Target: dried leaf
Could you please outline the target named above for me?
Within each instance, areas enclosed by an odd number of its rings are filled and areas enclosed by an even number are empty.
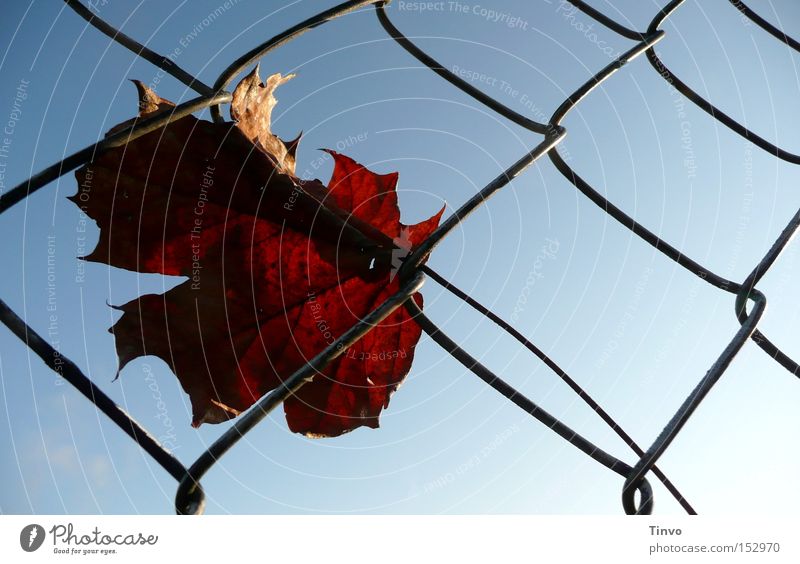
[[[243,412],[400,288],[400,281],[392,276],[392,251],[417,247],[437,226],[444,209],[419,225],[402,225],[396,192],[397,174],[376,175],[346,156],[333,152],[334,172],[327,187],[318,181],[302,181],[293,175],[296,143],[285,144],[269,130],[275,88],[290,78],[275,74],[262,84],[255,69],[235,90],[232,114],[237,123],[213,123],[188,116],[103,154],[76,172],[79,190],[71,199],[100,227],[100,243],[86,259],[134,271],[186,276],[188,280],[161,295],[146,295],[115,308],[124,313],[113,327],[120,370],[135,357],[157,355],[169,365],[191,398],[194,424],[222,422]],[[402,307],[397,310],[284,403],[289,429],[310,436],[336,436],[360,426],[378,427],[378,416],[409,371],[421,330]],[[138,82],[141,115],[150,115],[173,106]],[[412,298],[422,305],[419,293]]]

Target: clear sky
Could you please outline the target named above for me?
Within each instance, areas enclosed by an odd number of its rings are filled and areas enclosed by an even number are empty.
[[[736,332],[732,296],[705,284],[624,229],[582,196],[543,158],[460,226],[432,255],[429,264],[514,325],[585,386],[640,444],[647,447]],[[379,430],[361,429],[337,439],[313,440],[289,433],[281,409],[245,437],[203,480],[211,513],[621,513],[621,480],[499,396],[423,335],[411,373],[384,413]],[[405,224],[427,218],[446,201],[449,213],[541,140],[477,103],[422,66],[386,35],[370,8],[311,31],[261,60],[262,74],[295,72],[297,77],[279,89],[274,130],[286,139],[305,131],[296,169],[327,181],[332,162],[315,167],[322,147],[337,149],[378,172],[400,171],[400,201]],[[800,205],[800,172],[738,137],[670,89],[642,56],[605,83],[567,117],[563,155],[586,180],[652,231],[724,277],[742,281]],[[69,173],[0,217],[1,297],[155,435],[167,438],[180,461],[189,465],[228,425],[192,427],[188,399],[163,361],[147,357],[129,364],[118,379],[111,327],[118,314],[107,306],[170,287],[179,281],[87,264],[82,276],[76,256],[91,251],[98,237],[93,224],[83,234],[77,208],[64,198],[77,190]],[[0,510],[4,513],[171,513],[176,485],[173,479],[5,329],[0,329]],[[135,90],[127,78],[157,84],[158,94],[178,102],[194,96],[183,85],[118,46],[58,2],[6,3],[0,24],[0,123],[6,130],[3,190],[90,143],[136,112]],[[396,25],[443,64],[460,69],[477,87],[525,115],[544,121],[575,88],[633,44],[557,1],[440,2],[427,12],[396,0],[388,11]],[[701,513],[793,513],[799,502],[800,382],[749,343],[658,464]],[[688,1],[668,21],[658,51],[669,68],[723,110],[789,151],[800,152],[798,55],[747,21],[726,0]],[[233,58],[334,1],[269,3],[243,0],[220,12],[220,0],[127,2],[94,2],[100,16],[210,84]],[[623,443],[540,362],[490,323],[429,280],[423,291],[428,315],[474,356],[584,436],[631,464],[636,459]],[[800,359],[797,245],[790,247],[760,285],[770,302],[761,327],[787,354]],[[642,30],[664,0],[596,0],[591,4]],[[789,32],[800,36],[800,6],[791,0],[750,0],[749,5]],[[656,513],[675,513],[681,510],[654,478]],[[482,9],[490,7],[502,16],[495,21]],[[48,255],[56,262],[48,280]]]

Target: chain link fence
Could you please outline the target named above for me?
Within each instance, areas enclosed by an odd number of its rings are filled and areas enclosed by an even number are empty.
[[[689,515],[696,511],[656,464],[748,339],[756,343],[767,355],[797,377],[800,367],[757,328],[766,306],[766,296],[756,287],[800,226],[800,211],[796,213],[764,256],[741,283],[714,273],[667,243],[605,198],[569,166],[558,148],[569,132],[560,123],[588,94],[642,55],[661,77],[710,116],[776,158],[800,165],[800,156],[780,148],[727,115],[684,83],[658,57],[653,46],[665,39],[664,22],[685,0],[672,0],[656,14],[644,33],[628,28],[581,0],[571,0],[570,5],[635,44],[598,72],[560,104],[547,121],[535,121],[502,104],[446,68],[412,42],[392,23],[383,0],[352,0],[322,12],[291,27],[241,56],[226,68],[212,86],[206,85],[166,57],[154,52],[108,24],[77,0],[64,0],[68,6],[98,30],[194,90],[199,96],[177,106],[169,114],[136,121],[133,125],[63,159],[0,196],[0,214],[54,180],[92,160],[96,156],[207,107],[215,121],[222,121],[220,106],[233,98],[227,88],[236,76],[271,51],[318,26],[353,11],[372,6],[381,27],[402,47],[430,70],[493,111],[521,127],[542,136],[541,141],[445,219],[436,231],[404,260],[399,273],[404,283],[400,291],[346,332],[240,417],[198,458],[187,467],[96,386],[73,362],[64,357],[1,300],[0,320],[52,369],[70,383],[135,441],[178,482],[175,510],[182,515],[203,513],[205,497],[200,482],[207,471],[251,429],[320,370],[400,306],[407,308],[428,336],[484,382],[594,460],[623,477],[622,502],[626,514],[651,514],[654,498],[647,474],[657,477]],[[624,227],[700,280],[735,296],[734,313],[741,327],[647,450],[641,447],[569,374],[514,327],[423,263],[428,255],[464,219],[543,156],[549,158],[557,169],[576,189]],[[513,337],[565,382],[634,452],[639,460],[631,466],[593,444],[496,375],[451,339],[409,299],[427,278],[442,286]],[[733,9],[797,52],[800,44],[738,0],[730,0]]]

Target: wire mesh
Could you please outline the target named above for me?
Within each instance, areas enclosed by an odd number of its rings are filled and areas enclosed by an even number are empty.
[[[800,164],[800,157],[775,145],[728,116],[681,81],[657,56],[653,47],[666,36],[660,26],[685,0],[672,0],[655,15],[645,32],[634,31],[580,0],[571,0],[571,4],[605,27],[636,44],[589,79],[555,110],[547,123],[538,122],[516,112],[454,74],[409,40],[390,20],[384,0],[350,0],[295,25],[241,56],[222,72],[211,88],[180,67],[109,25],[77,0],[65,0],[66,4],[95,28],[197,92],[200,96],[175,107],[170,113],[136,121],[128,128],[63,159],[0,196],[0,214],[61,176],[112,148],[120,146],[194,112],[210,107],[214,121],[222,121],[220,105],[231,101],[232,95],[226,89],[235,76],[268,53],[311,29],[360,8],[373,6],[379,23],[396,42],[430,70],[493,111],[529,131],[543,135],[543,140],[456,210],[403,263],[399,273],[404,283],[400,291],[347,331],[240,417],[188,468],[93,383],[73,362],[65,358],[0,300],[0,320],[52,369],[60,374],[137,443],[178,482],[175,507],[178,514],[202,514],[205,498],[200,482],[205,473],[250,430],[294,392],[395,309],[405,306],[430,338],[492,388],[600,464],[625,478],[621,497],[626,514],[651,514],[654,494],[646,476],[651,471],[690,515],[696,511],[656,464],[749,338],[794,376],[800,375],[800,366],[756,328],[766,308],[766,297],[756,287],[800,226],[799,210],[744,281],[737,283],[716,274],[666,242],[610,202],[574,171],[559,154],[558,145],[568,134],[561,122],[590,92],[643,53],[657,74],[709,115],[766,152],[789,163]],[[515,328],[423,263],[429,254],[459,223],[544,155],[575,188],[615,220],[671,260],[710,285],[735,295],[735,315],[742,326],[647,450],[642,449],[593,398],[552,359]],[[473,308],[523,345],[569,386],[634,452],[639,459],[633,467],[604,451],[552,415],[489,370],[451,339],[409,299],[422,285],[427,276]],[[768,22],[739,0],[728,0],[742,15],[794,50],[800,52],[800,43]],[[748,313],[747,302],[754,304]]]

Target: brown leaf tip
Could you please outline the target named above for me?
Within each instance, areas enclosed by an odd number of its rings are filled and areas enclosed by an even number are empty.
[[[151,88],[135,78],[130,81],[137,87],[138,97],[139,115],[143,116],[157,111],[165,106],[172,107],[176,104],[157,95]]]
[[[237,128],[260,149],[274,160],[277,166],[290,174],[294,174],[295,168],[295,155],[301,136],[287,143],[271,132],[271,114],[278,101],[273,94],[277,87],[292,79],[296,75],[290,74],[284,76],[280,73],[276,73],[268,77],[265,83],[261,81],[258,64],[252,71],[236,86],[231,103],[231,118],[237,122]]]

